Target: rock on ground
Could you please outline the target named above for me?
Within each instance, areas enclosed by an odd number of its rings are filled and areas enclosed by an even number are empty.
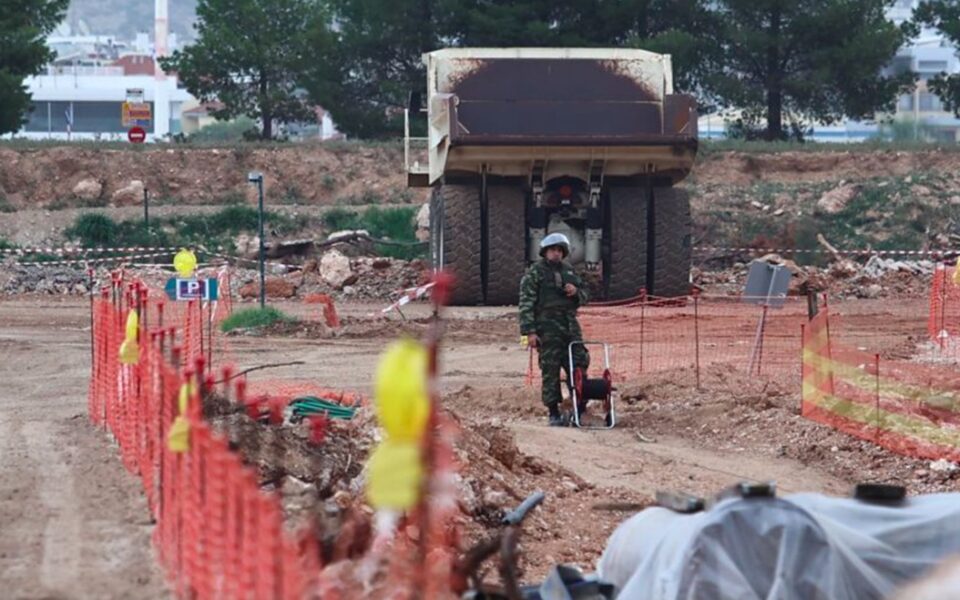
[[[330,250],[323,255],[319,263],[320,275],[325,282],[337,289],[341,289],[346,285],[348,285],[356,280],[356,276],[352,271],[349,258],[341,252],[337,250]]]
[[[111,199],[112,204],[116,206],[128,206],[141,204],[143,201],[144,185],[141,180],[132,180],[124,187],[117,190],[112,194]]]
[[[88,178],[80,181],[75,185],[72,191],[73,195],[82,200],[86,201],[90,201],[98,199],[101,197],[103,186],[99,181],[93,178]]]
[[[836,214],[844,210],[849,202],[853,200],[860,192],[862,186],[850,184],[846,184],[833,189],[823,194],[817,202],[817,209],[826,214]]]
[[[430,228],[430,210],[429,203],[427,203],[422,205],[417,214],[415,219],[416,223],[416,229],[415,236],[418,241],[424,242],[429,240]]]

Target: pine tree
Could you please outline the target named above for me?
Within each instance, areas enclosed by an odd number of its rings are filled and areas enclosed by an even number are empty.
[[[30,108],[31,98],[24,84],[25,78],[37,74],[53,57],[53,52],[45,45],[45,36],[62,21],[69,0],[6,0],[0,12],[0,134],[15,132],[20,129]]]
[[[273,123],[290,123],[312,118],[312,109],[300,85],[300,81],[312,62],[326,60],[324,54],[330,47],[317,47],[318,31],[326,31],[327,16],[319,0],[199,0],[197,8],[197,43],[160,61],[166,71],[175,71],[189,92],[203,101],[219,101],[223,107],[212,113],[219,119],[229,119],[243,114],[261,122],[261,139],[270,139],[274,136]]]
[[[828,123],[844,118],[871,118],[876,112],[891,110],[900,92],[911,87],[916,77],[911,73],[885,73],[884,69],[906,39],[908,29],[898,27],[884,17],[889,0],[723,0],[711,3],[707,36],[709,52],[699,79],[703,89],[727,106],[742,109],[748,126],[766,120],[762,136],[768,140],[786,139],[784,117]]]

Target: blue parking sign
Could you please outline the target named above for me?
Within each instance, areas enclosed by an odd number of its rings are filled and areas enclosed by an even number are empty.
[[[218,299],[218,283],[216,279],[180,278],[171,278],[167,283],[165,290],[172,299],[179,300],[194,300],[198,299],[203,300],[213,301]]]

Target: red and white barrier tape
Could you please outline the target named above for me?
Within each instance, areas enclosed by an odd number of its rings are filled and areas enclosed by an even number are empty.
[[[694,252],[707,253],[727,253],[780,254],[834,254],[825,249],[773,248],[734,247],[698,246],[693,248]],[[858,249],[854,250],[836,250],[837,254],[854,256],[858,255],[865,256],[877,255],[882,256],[886,255],[905,256],[954,256],[960,254],[960,250],[883,250]]]
[[[175,247],[62,247],[58,248],[50,247],[18,247],[14,248],[0,249],[0,255],[17,255],[40,254],[49,254],[61,256],[71,254],[82,254],[84,255],[110,253],[126,253],[161,252],[176,253],[180,249]]]
[[[158,253],[123,255],[111,257],[93,258],[81,258],[53,261],[17,261],[13,264],[24,267],[33,266],[47,267],[52,266],[81,265],[86,265],[110,262],[116,262],[130,265],[129,261],[150,258],[168,257],[172,254],[169,252],[160,252]]]
[[[403,294],[399,299],[389,306],[381,310],[381,314],[385,314],[391,311],[399,308],[409,303],[414,300],[418,300],[427,294],[427,293],[435,284],[434,282],[415,288],[410,288],[403,290]]]

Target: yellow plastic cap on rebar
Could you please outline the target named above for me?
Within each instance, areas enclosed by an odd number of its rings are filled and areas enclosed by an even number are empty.
[[[189,423],[186,418],[182,416],[177,416],[172,424],[168,433],[168,448],[173,452],[181,453],[189,450]]]
[[[388,438],[381,442],[370,457],[368,464],[367,489],[367,497],[371,505],[376,509],[388,509],[403,511],[411,509],[418,501],[423,473],[419,443]]]
[[[136,340],[138,336],[139,328],[138,314],[136,310],[131,309],[128,314],[125,327],[125,340]]]
[[[174,267],[178,274],[183,278],[190,278],[193,274],[197,265],[197,259],[194,253],[187,249],[181,249],[175,256],[173,262]]]
[[[381,426],[389,437],[399,441],[412,441],[419,440],[424,432],[429,412],[429,403],[427,387],[427,365],[428,357],[426,348],[417,341],[407,339],[393,342],[382,355],[377,370],[375,380],[375,400],[378,419]]]
[[[178,409],[180,415],[184,415],[187,410],[189,399],[192,393],[192,386],[188,383],[181,384],[178,397]]]
[[[123,340],[119,349],[119,360],[121,364],[128,365],[133,365],[139,363],[139,347],[136,338],[132,340]]]
[[[181,385],[178,395],[178,409],[179,413],[172,424],[168,434],[168,447],[173,452],[185,452],[189,450],[189,433],[190,427],[186,415],[189,400],[194,388],[189,381]]]
[[[120,347],[119,352],[119,359],[122,364],[129,365],[136,364],[139,360],[138,334],[139,328],[138,315],[136,310],[131,309],[128,314],[125,329],[125,338]]]

